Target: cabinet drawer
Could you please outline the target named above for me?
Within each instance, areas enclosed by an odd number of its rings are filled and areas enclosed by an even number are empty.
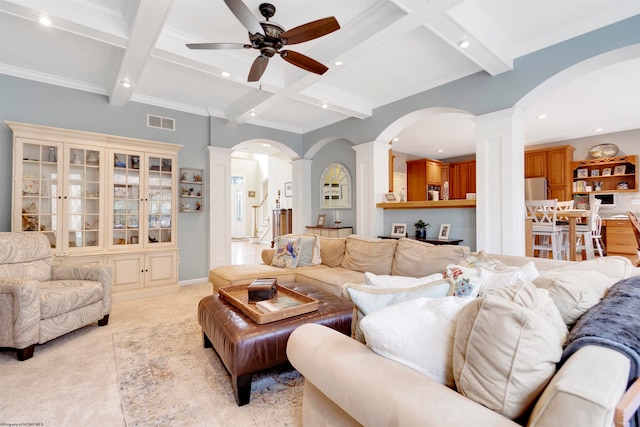
[[[606,221],[606,226],[608,227],[617,228],[615,227],[627,228],[631,229],[630,222],[629,220],[613,220],[609,219],[607,220]]]
[[[617,253],[634,254],[637,252],[636,248],[636,244],[634,236],[619,235],[613,234],[615,235],[609,234],[607,231],[606,247],[607,253]]]
[[[632,237],[633,239],[634,234],[632,229],[630,227],[624,228],[607,226],[607,236],[612,235],[627,235]]]

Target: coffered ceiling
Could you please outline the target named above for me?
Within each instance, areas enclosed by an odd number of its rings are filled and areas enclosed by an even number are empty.
[[[222,0],[0,0],[0,73],[106,95],[112,105],[123,106],[132,101],[226,119],[231,124],[248,123],[302,134],[348,118],[369,118],[375,108],[480,71],[495,75],[513,69],[513,59],[640,13],[638,0],[583,0],[579,2],[551,0],[273,0],[277,10],[272,20],[287,29],[328,16],[335,16],[342,29],[318,39],[288,47],[330,67],[322,77],[297,68],[276,55],[272,58],[260,82],[247,83],[248,72],[258,52],[252,49],[226,50],[189,50],[185,43],[218,42],[248,43],[248,33]],[[640,127],[640,114],[630,115],[628,111],[640,111],[640,60],[632,60],[575,81],[533,107],[530,116],[544,113],[563,120],[529,120],[527,126],[528,144],[584,136],[596,126],[611,132]],[[424,147],[425,136],[447,145],[449,151],[440,158],[473,153],[473,141],[466,133],[474,131],[465,115],[453,115],[435,122],[416,125],[403,131],[397,150],[420,155],[437,145],[435,141]],[[259,0],[243,0],[250,11],[260,21]],[[44,28],[36,20],[42,12],[52,19],[53,25]],[[465,50],[458,45],[466,39],[471,43]],[[122,87],[123,80],[132,82],[129,88]],[[607,105],[607,109],[595,108],[594,104]]]

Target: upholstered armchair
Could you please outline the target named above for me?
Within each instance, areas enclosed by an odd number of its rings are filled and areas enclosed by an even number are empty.
[[[110,266],[54,265],[49,241],[44,234],[37,232],[0,232],[0,348],[16,350],[18,360],[25,360],[31,358],[36,344],[41,344],[74,330],[95,322],[100,326],[107,325],[111,306],[112,279]]]

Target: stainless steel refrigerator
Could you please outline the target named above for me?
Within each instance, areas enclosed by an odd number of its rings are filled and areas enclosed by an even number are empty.
[[[548,198],[547,193],[547,182],[546,178],[542,177],[536,178],[525,178],[525,200],[544,200]]]

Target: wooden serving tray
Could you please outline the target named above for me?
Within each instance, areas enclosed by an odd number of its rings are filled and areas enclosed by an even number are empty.
[[[256,323],[260,324],[269,323],[318,310],[319,301],[303,294],[278,285],[276,297],[281,296],[288,296],[302,303],[297,306],[284,308],[274,312],[264,313],[257,309],[256,304],[248,302],[248,284],[223,287],[219,289],[219,295],[232,305],[239,309],[246,315]]]

